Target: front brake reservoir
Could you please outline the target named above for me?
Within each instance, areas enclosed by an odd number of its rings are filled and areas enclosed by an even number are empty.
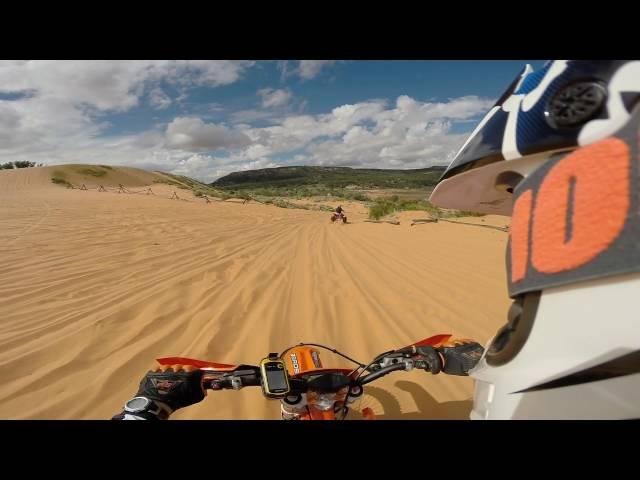
[[[306,395],[302,394],[301,395],[289,396],[286,397],[281,400],[281,408],[282,418],[286,420],[293,420],[298,418],[302,413],[306,412],[307,406]]]

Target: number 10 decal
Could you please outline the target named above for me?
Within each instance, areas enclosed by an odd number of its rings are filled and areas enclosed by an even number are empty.
[[[637,110],[620,134],[579,149],[563,157],[549,161],[526,179],[516,190],[515,194],[507,259],[509,276],[509,292],[511,296],[527,291],[538,290],[552,286],[614,274],[640,270],[640,220],[638,213],[637,196],[640,184],[638,180],[638,121],[640,116]]]

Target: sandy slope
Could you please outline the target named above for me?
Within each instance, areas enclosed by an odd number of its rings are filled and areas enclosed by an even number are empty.
[[[503,268],[507,234],[495,230],[443,223],[414,226],[363,223],[365,209],[345,203],[352,225],[331,225],[326,212],[283,209],[256,204],[182,202],[159,197],[71,190],[52,185],[45,168],[0,172],[0,378],[0,418],[106,418],[118,412],[156,356],[180,355],[227,362],[257,363],[264,355],[301,341],[325,343],[364,361],[376,354],[445,331],[486,341],[504,321],[508,305]],[[395,374],[373,384],[362,404],[371,406],[385,418],[467,418],[473,385],[471,379],[412,372]],[[258,389],[212,393],[200,404],[177,413],[174,418],[279,418],[279,404],[263,399]],[[484,221],[504,224],[504,218],[487,217]],[[325,363],[338,363],[329,355],[324,355]]]

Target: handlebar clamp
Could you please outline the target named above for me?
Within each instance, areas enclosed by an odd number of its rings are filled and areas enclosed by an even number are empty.
[[[244,386],[241,378],[240,377],[232,376],[230,380],[231,386],[231,388],[235,390],[239,390],[243,388]]]

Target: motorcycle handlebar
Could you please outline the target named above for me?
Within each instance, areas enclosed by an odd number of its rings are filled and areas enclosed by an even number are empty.
[[[403,362],[387,366],[367,375],[359,380],[358,383],[361,386],[365,385],[394,371],[400,370],[404,370],[407,368]]]
[[[247,369],[249,370],[239,370],[229,374],[225,374],[205,379],[203,384],[206,389],[218,390],[227,389],[238,389],[249,386],[261,386],[261,377],[259,371]],[[394,371],[407,370],[407,364],[401,360],[400,362],[389,365],[373,371],[364,376],[359,378],[355,383],[358,385],[363,386],[372,382]],[[291,391],[302,392],[306,391],[306,380],[301,378],[290,378],[291,387]],[[425,369],[429,366],[422,361],[414,363],[415,368]]]
[[[227,374],[222,376],[216,376],[209,378],[205,378],[204,382],[203,382],[205,389],[219,390],[226,389],[239,389],[248,386],[260,386],[261,384],[260,374],[253,370],[243,370],[241,371],[236,371],[231,374]]]

